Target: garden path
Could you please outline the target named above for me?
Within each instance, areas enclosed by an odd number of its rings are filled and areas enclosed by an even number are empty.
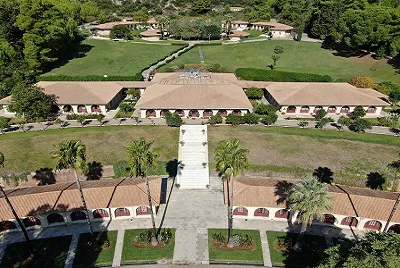
[[[69,248],[66,262],[64,268],[72,268],[73,266],[74,260],[79,239],[79,235],[78,233],[74,233],[72,237],[71,243]]]
[[[119,267],[121,263],[122,253],[123,244],[125,231],[124,229],[119,229],[118,232],[116,244],[115,248],[114,257],[112,265],[112,267]]]

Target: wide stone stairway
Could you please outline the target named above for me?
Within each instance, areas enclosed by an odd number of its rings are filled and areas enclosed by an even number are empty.
[[[208,149],[207,130],[207,126],[203,125],[185,125],[180,127],[180,137],[178,159],[180,162],[178,169],[177,183],[179,184],[181,189],[206,189],[210,185],[209,178]]]

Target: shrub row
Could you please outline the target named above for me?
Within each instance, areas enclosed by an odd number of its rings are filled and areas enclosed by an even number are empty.
[[[88,119],[97,119],[99,118],[99,114],[85,114],[87,115],[79,114],[67,114],[66,119],[69,120],[77,120],[79,118],[84,118],[85,120]]]
[[[285,72],[284,71],[268,70],[252,68],[239,68],[235,70],[235,75],[244,80],[263,81],[288,82],[332,82],[332,78],[327,75],[322,75],[305,73]]]
[[[141,73],[138,73],[133,76],[109,76],[105,77],[101,75],[97,75],[77,76],[58,75],[50,76],[38,76],[36,77],[36,81],[141,81],[143,78]]]

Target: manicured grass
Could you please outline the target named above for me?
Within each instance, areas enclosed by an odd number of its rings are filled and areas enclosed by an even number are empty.
[[[335,173],[335,181],[349,185],[365,186],[366,175],[370,172],[385,172],[387,164],[398,159],[398,149],[400,145],[400,141],[397,137],[391,136],[371,134],[361,134],[345,131],[325,130],[275,127],[253,126],[240,126],[236,127],[226,126],[208,127],[209,151],[210,164],[214,164],[214,152],[218,141],[233,138],[240,139],[242,147],[249,149],[249,169],[244,173],[248,175],[297,177],[301,175],[311,175],[312,171],[320,166],[332,169]]]
[[[134,75],[139,72],[144,68],[184,46],[177,45],[161,44],[144,44],[87,39],[82,42],[79,51],[74,52],[78,54],[65,64],[43,75],[63,75],[74,76],[78,75],[82,76],[87,75],[124,75],[129,76]]]
[[[385,59],[379,60],[373,60],[370,56],[360,57],[344,57],[338,56],[336,51],[321,48],[321,44],[309,42],[297,42],[290,40],[272,40],[263,42],[245,43],[232,45],[210,46],[202,46],[205,64],[212,64],[219,63],[227,72],[234,72],[236,68],[245,67],[249,67],[266,69],[268,65],[272,63],[271,55],[272,55],[276,46],[282,46],[284,51],[277,63],[277,70],[284,71],[330,75],[335,80],[339,78],[348,80],[354,76],[359,75],[365,75],[373,77],[378,81],[389,80],[400,83],[400,74],[396,74],[395,70]],[[165,71],[167,67],[176,66],[180,64],[197,63],[201,63],[197,49],[192,49],[160,69],[160,71]]]
[[[103,165],[112,165],[125,158],[125,147],[133,140],[143,137],[148,141],[154,140],[153,148],[159,153],[159,161],[166,162],[177,158],[178,152],[179,128],[175,128],[164,126],[105,126],[103,127],[69,128],[63,129],[52,129],[44,131],[33,131],[22,133],[12,133],[4,135],[0,135],[0,147],[2,152],[5,156],[5,166],[1,171],[7,173],[27,171],[34,171],[43,167],[53,168],[56,162],[51,156],[57,144],[62,140],[79,139],[86,145],[87,160],[90,162],[94,161],[99,162]]]
[[[104,244],[106,240],[109,240],[110,244],[109,248],[104,251],[95,251],[93,247],[88,247],[84,245],[91,241],[91,236],[89,233],[81,234],[79,238],[78,244],[74,261],[74,267],[91,267],[98,264],[105,265],[111,265],[113,261],[115,248],[117,237],[117,231],[107,231],[109,232],[95,233],[97,242],[100,246]]]
[[[163,248],[143,248],[137,247],[132,243],[132,239],[136,236],[147,229],[136,229],[134,230],[126,230],[125,232],[122,253],[122,262],[132,262],[151,261],[155,261],[163,259],[172,259],[174,250],[175,242],[175,229],[171,229],[172,234],[172,238],[170,243],[167,247]]]
[[[240,234],[244,236],[246,234],[252,237],[255,243],[255,250],[230,250],[220,249],[216,248],[213,244],[212,233],[222,233],[223,235],[227,235],[227,229],[208,229],[208,237],[209,253],[209,257],[210,261],[231,261],[242,262],[263,263],[263,257],[260,238],[259,231],[253,230],[233,230],[233,234]]]
[[[327,247],[324,237],[318,236],[309,235],[305,235],[304,239],[303,252],[299,253],[295,253],[290,249],[296,242],[299,234],[280,232],[266,231],[267,235],[270,252],[271,260],[273,265],[283,265],[286,267],[316,267],[321,259],[323,252]],[[285,248],[280,247],[278,241],[285,242],[286,245],[290,245],[288,250],[283,249]]]
[[[15,243],[8,245],[6,249],[0,265],[2,267],[11,267],[18,268],[16,267],[31,268],[43,267],[50,268],[63,268],[65,264],[72,236],[64,236],[60,237],[34,240],[33,239],[32,244],[36,251],[35,257],[29,261],[26,260],[29,256],[29,252],[27,247],[26,242],[21,242]]]

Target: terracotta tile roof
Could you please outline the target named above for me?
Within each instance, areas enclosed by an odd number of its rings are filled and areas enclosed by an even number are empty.
[[[149,18],[147,22],[149,24],[157,24],[158,23],[156,19],[154,18]]]
[[[81,208],[80,194],[75,183],[63,183],[58,184],[9,190],[5,191],[18,214],[21,218],[28,215],[38,215],[54,211],[69,211],[74,209]],[[147,193],[145,186],[145,180],[140,178],[135,179],[105,179],[97,181],[82,181],[81,183],[86,202],[89,209],[112,207],[131,206],[140,206],[148,204]],[[151,177],[149,182],[152,195],[153,205],[157,206],[160,202],[161,186],[161,178],[157,177]],[[0,220],[4,220],[14,218],[6,203],[3,197],[0,197]]]
[[[343,215],[355,216],[386,221],[390,213],[399,193],[378,191],[364,188],[349,187],[345,186],[333,185],[327,188],[329,195],[332,196],[332,210],[327,213]],[[286,208],[286,197],[287,191],[283,189],[289,189],[290,185],[298,182],[298,180],[288,181],[284,181],[272,179],[254,178],[240,178],[235,181],[234,188],[234,206],[264,207],[269,207]],[[400,212],[399,209],[393,218],[393,222],[400,222]]]
[[[232,30],[230,34],[228,35],[231,37],[245,37],[250,36],[250,33],[244,31]]]
[[[246,21],[236,20],[238,21],[234,21],[231,23],[236,24],[248,24],[250,23]]]
[[[200,74],[200,76],[209,75],[209,78],[189,78],[190,74],[183,74],[171,73],[161,79],[154,77],[159,83],[151,85],[146,89],[137,103],[135,108],[144,109],[251,109],[252,107],[242,88],[230,82],[233,76],[220,74]],[[179,76],[187,76],[187,78],[179,78]]]
[[[114,26],[121,25],[134,25],[139,24],[139,22],[131,21],[117,21],[115,22],[108,22],[106,23],[93,26],[93,29],[106,30],[111,30]]]
[[[266,86],[267,91],[269,92],[280,105],[362,105],[367,106],[371,105],[382,106],[386,106],[389,104],[378,97],[384,95],[375,93],[372,89],[359,89],[347,83],[318,83],[296,82],[272,82]]]
[[[148,37],[161,36],[161,34],[160,30],[146,30],[148,31],[144,31],[140,33],[141,36]]]
[[[254,22],[256,23],[251,23],[252,25],[261,26],[269,26],[273,28],[273,30],[280,30],[285,31],[294,29],[292,28],[294,27],[285,24],[274,22]]]

